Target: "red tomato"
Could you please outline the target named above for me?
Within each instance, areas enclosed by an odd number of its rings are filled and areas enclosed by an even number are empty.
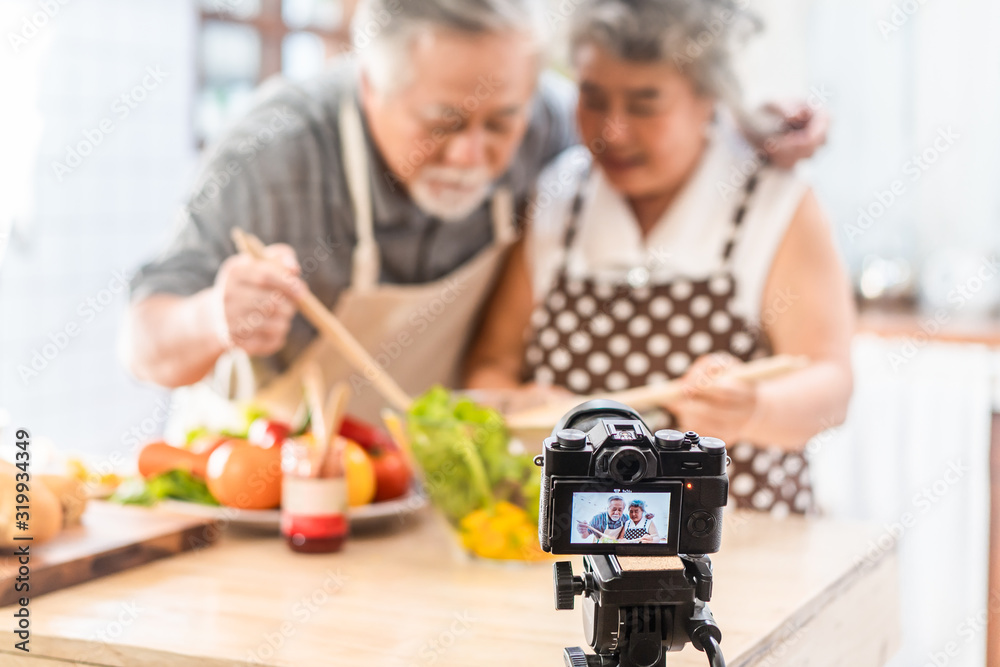
[[[357,443],[363,448],[370,453],[374,450],[389,451],[398,450],[397,446],[388,433],[377,427],[360,419],[349,416],[344,416],[339,433],[340,435]]]
[[[389,500],[403,496],[409,491],[411,483],[411,472],[405,460],[399,450],[393,451],[382,451],[371,455],[374,466],[376,481],[376,489],[374,502]]]
[[[206,480],[209,491],[223,505],[246,509],[272,509],[280,505],[282,472],[280,447],[265,447],[242,440],[233,439],[221,444],[209,457],[206,472]]]
[[[280,446],[289,435],[291,430],[289,426],[282,422],[269,420],[264,418],[257,418],[251,424],[248,430],[247,439],[249,442],[266,447]]]

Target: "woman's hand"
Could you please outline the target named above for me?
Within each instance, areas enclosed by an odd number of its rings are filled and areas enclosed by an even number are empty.
[[[757,407],[757,389],[755,383],[724,377],[727,373],[744,363],[724,352],[702,356],[692,365],[681,379],[683,386],[681,397],[664,403],[678,418],[678,428],[683,431],[692,430],[704,436],[717,437],[731,444],[739,440],[745,427],[750,421]]]

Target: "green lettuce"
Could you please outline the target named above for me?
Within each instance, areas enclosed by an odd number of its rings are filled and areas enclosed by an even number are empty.
[[[433,502],[453,524],[457,525],[461,519],[477,509],[488,507],[499,501],[507,501],[524,508],[537,523],[540,477],[530,455],[511,452],[509,435],[501,414],[494,409],[482,406],[464,397],[457,397],[442,387],[436,386],[415,400],[408,413],[407,425],[414,457],[424,472],[425,487]]]

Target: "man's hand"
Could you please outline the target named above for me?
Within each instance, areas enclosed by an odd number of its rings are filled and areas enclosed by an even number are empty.
[[[681,379],[683,386],[681,397],[667,403],[666,407],[678,416],[680,431],[693,430],[702,435],[720,438],[730,444],[738,440],[746,425],[753,415],[757,404],[757,389],[752,382],[727,378],[723,375],[744,363],[730,355],[723,353],[702,356],[692,365]]]
[[[588,538],[591,534],[591,530],[589,524],[578,522],[577,524],[577,528],[581,538]]]
[[[300,268],[293,249],[285,244],[274,244],[265,249],[268,260],[259,260],[242,253],[227,258],[221,265],[213,289],[218,311],[218,323],[220,339],[231,338],[232,343],[252,356],[267,356],[275,353],[283,347],[296,309],[292,299],[307,289],[299,276]]]
[[[759,135],[745,128],[746,136],[754,145],[768,155],[772,164],[782,168],[791,168],[800,160],[809,158],[826,142],[831,118],[825,109],[810,106],[802,102],[770,102],[762,106],[759,112],[777,117],[782,127],[777,133],[766,135]]]

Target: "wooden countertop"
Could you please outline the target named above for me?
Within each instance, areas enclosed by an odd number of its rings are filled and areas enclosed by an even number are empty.
[[[339,555],[297,555],[276,537],[230,529],[215,546],[172,557],[31,600],[31,654],[16,651],[10,622],[0,625],[0,661],[13,667],[134,666],[326,665],[377,666],[562,665],[562,647],[585,644],[580,610],[554,610],[551,565],[475,561],[458,554],[448,530],[429,509],[402,521],[392,521],[390,532],[356,536]],[[797,518],[777,522],[764,515],[728,513],[721,552],[714,556],[715,594],[710,605],[724,635],[722,646],[729,665],[882,665],[898,647],[898,594],[896,553],[875,547],[879,532],[855,525]],[[705,655],[689,646],[667,658],[670,666],[707,665]],[[0,609],[9,622],[13,607]]]

